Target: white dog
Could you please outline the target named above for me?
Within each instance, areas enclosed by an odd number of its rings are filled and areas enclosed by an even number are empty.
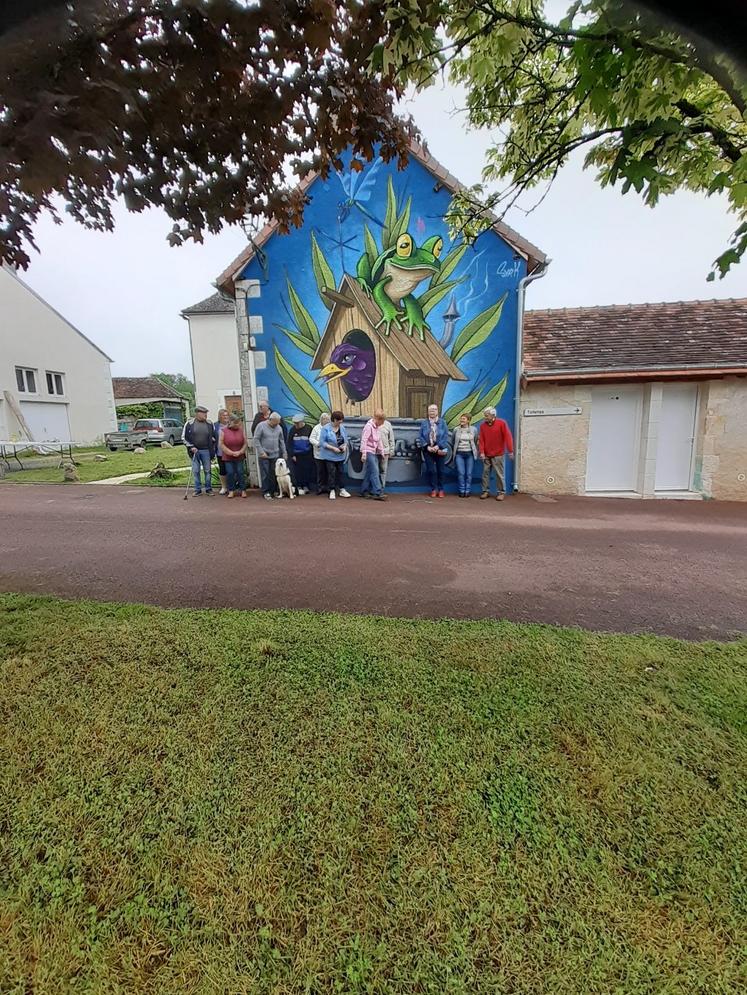
[[[278,485],[280,499],[285,496],[291,499],[295,497],[290,473],[284,458],[278,458],[275,465],[275,473]]]

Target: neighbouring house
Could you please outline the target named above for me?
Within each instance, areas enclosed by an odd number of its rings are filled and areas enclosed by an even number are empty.
[[[112,382],[119,428],[126,431],[137,419],[145,417],[174,419],[181,422],[185,422],[189,415],[189,401],[168,384],[155,377],[113,377]]]
[[[32,440],[38,442],[60,441],[88,445],[100,442],[105,433],[116,428],[110,357],[47,303],[9,268],[0,267],[0,439],[8,441]]]
[[[182,312],[189,324],[198,399],[213,412],[238,393],[249,416],[266,399],[286,420],[299,411],[309,423],[338,406],[344,412],[353,450],[349,471],[354,478],[362,471],[355,451],[363,425],[375,406],[383,406],[395,426],[398,443],[387,481],[396,487],[420,486],[420,459],[415,444],[419,419],[426,416],[428,403],[438,403],[452,427],[465,409],[477,420],[485,406],[492,405],[514,427],[518,400],[517,345],[525,279],[543,273],[547,262],[543,252],[498,219],[471,244],[451,236],[446,218],[459,182],[422,147],[414,143],[406,169],[377,158],[323,177],[311,173],[300,185],[307,199],[303,227],[284,235],[270,222],[216,280],[217,294]]]
[[[214,418],[218,410],[224,407],[231,411],[242,411],[243,405],[240,384],[238,342],[234,301],[218,291],[180,312],[188,324],[195,385],[196,403],[207,407]]]
[[[595,494],[637,497],[684,497],[747,500],[747,298],[535,311],[526,312],[524,327],[524,385],[521,402],[521,490],[544,494]]]

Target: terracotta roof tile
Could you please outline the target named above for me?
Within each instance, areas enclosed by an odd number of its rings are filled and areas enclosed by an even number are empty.
[[[529,377],[543,373],[695,368],[747,367],[747,298],[527,311],[524,320],[524,367]]]

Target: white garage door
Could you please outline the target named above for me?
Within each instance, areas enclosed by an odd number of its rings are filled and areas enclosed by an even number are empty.
[[[68,408],[67,404],[21,401],[21,410],[28,425],[34,440],[39,442],[52,441],[70,441],[70,431],[68,419]]]
[[[697,384],[675,384],[663,384],[662,393],[662,405],[658,431],[657,454],[655,485],[656,491],[686,491],[691,487],[692,459],[697,399]]]
[[[596,492],[634,492],[638,490],[640,433],[641,427],[642,391],[641,387],[599,387],[592,389],[592,401],[587,463],[586,490]]]

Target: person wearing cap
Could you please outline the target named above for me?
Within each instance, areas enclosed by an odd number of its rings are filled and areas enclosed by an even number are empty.
[[[215,443],[215,430],[213,424],[207,419],[208,409],[199,404],[195,409],[195,418],[184,427],[183,438],[188,452],[192,460],[192,469],[194,480],[194,496],[199,496],[202,491],[201,472],[204,479],[204,487],[206,495],[213,495],[211,467],[212,460],[216,450]]]
[[[262,491],[265,500],[271,500],[277,489],[277,482],[275,474],[275,463],[280,456],[287,460],[287,452],[284,435],[281,426],[281,417],[279,413],[273,411],[267,420],[259,422],[253,436],[255,451],[259,459]]]
[[[300,413],[293,416],[293,423],[288,435],[287,443],[292,477],[297,493],[303,495],[309,492],[315,477],[315,469],[313,449],[310,439],[312,428],[305,423],[304,415]]]

